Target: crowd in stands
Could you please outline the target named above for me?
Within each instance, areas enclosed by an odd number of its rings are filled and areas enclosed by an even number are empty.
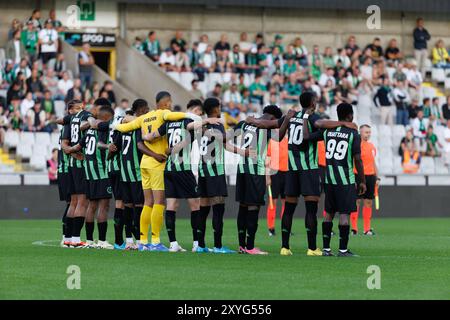
[[[184,39],[181,31],[177,31],[166,47],[161,43],[155,31],[150,31],[146,39],[136,38],[133,46],[167,72],[191,72],[195,75],[191,91],[196,98],[217,97],[223,100],[225,114],[235,123],[250,114],[259,113],[264,104],[274,103],[287,108],[297,103],[299,94],[306,91],[315,92],[319,100],[317,112],[323,117],[329,117],[331,108],[342,102],[347,102],[357,105],[361,95],[369,96],[374,106],[379,109],[381,124],[394,125],[404,125],[413,135],[413,148],[422,156],[440,156],[439,148],[450,145],[450,141],[437,141],[433,128],[437,126],[448,127],[450,119],[449,98],[443,105],[438,98],[421,98],[421,89],[425,74],[424,69],[425,59],[431,58],[434,68],[450,68],[450,59],[443,40],[439,39],[430,52],[428,45],[431,36],[425,28],[423,19],[418,18],[416,27],[412,32],[414,40],[414,57],[406,57],[399,47],[396,38],[391,39],[386,47],[382,47],[380,38],[376,37],[371,43],[361,46],[355,36],[350,36],[344,46],[340,48],[327,47],[323,48],[313,44],[310,52],[299,36],[290,42],[284,41],[282,35],[278,34],[272,39],[266,39],[262,33],[257,33],[253,39],[245,32],[241,32],[239,42],[229,43],[227,34],[223,34],[216,43],[211,42],[207,34],[201,35],[199,39],[190,44]],[[199,84],[211,73],[231,73],[228,82],[215,84],[213,90],[206,92],[199,89]],[[249,74],[253,80],[249,85],[245,80]]]
[[[68,101],[74,99],[80,99],[90,105],[97,97],[106,97],[115,107],[116,103],[112,82],[106,80],[102,85],[92,81],[92,70],[95,62],[88,43],[83,44],[82,49],[78,55],[78,72],[68,69],[64,55],[61,51],[61,38],[65,28],[60,21],[56,18],[54,10],[50,10],[48,18],[42,22],[40,10],[34,10],[29,18],[22,22],[18,19],[14,19],[8,34],[8,41],[5,47],[5,59],[1,61],[0,88],[5,95],[0,95],[0,145],[2,145],[5,130],[15,130],[35,132],[52,132],[58,130],[57,125],[52,122],[55,118],[55,101]],[[77,77],[73,77],[77,73]]]

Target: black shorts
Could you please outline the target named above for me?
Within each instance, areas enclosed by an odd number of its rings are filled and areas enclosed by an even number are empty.
[[[114,197],[115,200],[123,200],[123,196],[122,191],[120,177],[120,171],[110,171],[109,174],[110,181]]]
[[[125,204],[142,205],[144,204],[144,196],[142,187],[142,183],[141,181],[133,182],[125,182],[121,181],[120,184],[122,199]]]
[[[237,202],[249,205],[265,205],[265,200],[266,180],[265,175],[254,175],[246,173],[238,173],[236,180],[236,194],[235,199]]]
[[[217,197],[226,197],[228,196],[226,179],[225,175],[219,175],[215,176],[199,177],[198,182],[198,189],[200,197],[204,198]]]
[[[66,202],[70,201],[71,196],[70,191],[70,175],[67,171],[67,173],[59,173],[58,176],[58,185],[59,195],[60,201],[66,201]]]
[[[324,193],[325,191],[325,183],[326,171],[326,167],[324,166],[319,166],[320,180],[320,187],[321,193]]]
[[[286,198],[285,197],[285,189],[286,171],[279,171],[275,174],[271,175],[271,184],[272,198],[276,199],[279,197],[282,199]]]
[[[164,174],[165,196],[168,200],[170,198],[181,199],[190,199],[199,197],[199,192],[197,183],[194,174],[189,170],[187,171],[165,171]]]
[[[291,197],[299,197],[300,195],[307,196],[320,196],[321,192],[320,187],[320,174],[319,169],[312,169],[310,170],[288,171],[286,175],[285,188],[285,192],[286,196]]]
[[[354,184],[344,185],[337,185],[325,184],[325,211],[330,214],[339,213],[349,214],[350,213],[356,211],[357,207],[356,208],[357,193],[356,188]]]
[[[71,195],[76,194],[86,194],[87,196],[88,187],[88,183],[86,179],[85,172],[85,168],[69,167],[69,190]]]
[[[93,180],[88,180],[88,188],[87,197],[89,200],[110,199],[112,198],[112,189],[109,178],[105,179]]]
[[[373,200],[375,197],[376,175],[366,175],[365,178],[366,185],[367,189],[365,193],[361,195],[358,195],[358,198],[361,199],[368,199]],[[360,182],[357,175],[356,176],[356,186],[358,189]]]
[[[56,52],[42,52],[41,55],[41,57],[43,64],[47,64],[48,61],[52,59],[56,58]]]

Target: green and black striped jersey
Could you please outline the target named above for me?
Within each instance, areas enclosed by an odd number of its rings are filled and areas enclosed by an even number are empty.
[[[142,153],[138,150],[137,143],[142,140],[141,128],[130,132],[118,134],[114,136],[113,142],[116,146],[118,150],[117,153],[119,155],[120,163],[120,171],[121,181],[126,182],[138,182],[142,180],[141,175],[140,164],[142,156]]]
[[[361,140],[360,136],[356,130],[345,127],[340,127],[333,129],[325,130],[324,135],[326,166],[326,172],[325,183],[335,185],[347,185],[355,183],[354,166],[354,154],[361,154]]]
[[[68,132],[70,142],[70,146],[74,146],[80,143],[84,136],[84,134],[81,130],[81,123],[93,115],[91,113],[85,110],[83,110],[72,116],[70,124],[70,132]],[[83,168],[84,164],[83,165],[84,160],[78,160],[72,157],[70,157],[69,167]]]
[[[108,173],[115,172],[120,172],[120,153],[116,151],[108,161]],[[121,134],[119,131],[111,129],[109,135],[109,143],[114,143],[114,141],[121,141]],[[121,122],[124,117],[122,116],[117,116],[113,121],[113,123],[121,123]]]
[[[207,124],[204,131],[198,141],[200,158],[199,167],[199,173],[200,177],[207,177],[223,175],[225,174],[224,165],[224,142],[226,138],[224,126],[221,124]]]
[[[192,146],[194,135],[193,131],[188,131],[187,127],[189,123],[194,121],[191,119],[183,119],[179,121],[172,121],[164,123],[158,130],[161,137],[167,135],[168,147],[171,149],[177,145],[180,146],[181,143],[184,146],[177,152],[171,152],[166,162],[165,171],[186,171],[191,170],[191,159],[190,154]]]
[[[267,147],[270,136],[270,131],[265,129],[260,129],[255,126],[248,124],[244,121],[240,121],[235,128],[235,141],[241,149],[250,149],[256,151],[256,158],[247,157],[241,156],[238,167],[238,173],[246,173],[254,175],[265,175],[266,171],[265,164],[265,159],[267,155]]]
[[[71,115],[66,115],[63,119],[62,130],[61,128],[59,140],[58,159],[58,172],[59,174],[68,173],[69,162],[71,157],[62,151],[62,140],[66,138],[63,137],[65,136],[65,132],[70,132],[70,127]],[[67,139],[69,139],[68,136]]]
[[[109,129],[109,122],[102,122],[98,124],[98,129],[90,129],[86,130],[83,138],[80,142],[81,147],[82,145],[84,156],[85,156],[84,165],[87,180],[95,180],[104,179],[108,178],[107,165],[107,156],[108,150],[98,146],[99,142],[106,144],[108,143]]]
[[[290,171],[318,169],[318,156],[317,141],[322,139],[322,133],[314,125],[315,122],[321,118],[316,114],[310,115],[308,119],[308,128],[311,135],[310,139],[308,141],[304,141],[303,136],[303,118],[304,112],[303,110],[296,113],[291,119],[287,130],[288,140],[288,166]],[[284,120],[283,116],[279,121],[280,127]]]

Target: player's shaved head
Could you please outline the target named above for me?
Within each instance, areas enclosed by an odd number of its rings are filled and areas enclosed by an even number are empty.
[[[67,103],[67,107],[68,111],[71,111],[77,109],[81,109],[83,104],[83,102],[81,100],[75,99],[73,100],[72,100]]]
[[[206,115],[210,116],[219,108],[220,110],[220,100],[216,98],[212,97],[206,99],[203,104],[203,109],[206,114]]]
[[[94,107],[101,106],[99,107],[104,106],[110,106],[111,108],[111,104],[109,100],[105,98],[97,98],[94,102]]]
[[[267,105],[263,110],[263,114],[267,114],[272,116],[276,119],[280,119],[282,116],[282,112],[280,108],[276,105]]]
[[[300,105],[301,105],[303,109],[308,109],[314,107],[315,109],[315,100],[316,96],[315,93],[307,91],[307,92],[302,93],[299,98]]]
[[[137,99],[133,102],[131,110],[132,112],[132,113],[138,116],[139,116],[148,112],[149,108],[147,101],[144,99]]]
[[[340,103],[337,107],[337,111],[338,119],[341,121],[352,121],[353,119],[353,108],[351,104],[347,103]]]

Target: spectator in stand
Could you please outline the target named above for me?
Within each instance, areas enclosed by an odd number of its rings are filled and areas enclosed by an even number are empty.
[[[222,34],[220,37],[220,40],[215,44],[214,49],[216,56],[220,56],[225,53],[228,55],[228,54],[230,50],[230,45],[228,41],[228,38],[226,34]]]
[[[100,84],[99,86],[98,82],[94,81],[91,86],[91,87],[85,90],[85,100],[88,101],[92,99],[94,99],[94,101],[99,97],[100,93]]]
[[[36,9],[32,11],[32,15],[30,16],[26,22],[27,24],[30,20],[33,24],[34,29],[38,30],[39,32],[42,28],[42,24],[40,20],[41,18],[41,11],[38,9]]]
[[[50,91],[53,98],[57,93],[58,78],[57,77],[54,73],[53,69],[49,68],[48,68],[44,74],[42,78],[42,83],[46,89]]]
[[[285,56],[285,63],[283,66],[283,74],[285,77],[289,77],[291,74],[295,74],[298,70],[297,60],[296,62],[295,60],[295,56],[289,54]]]
[[[21,100],[24,96],[24,92],[21,90],[21,86],[20,82],[16,80],[10,86],[7,92],[6,100],[6,104],[9,106],[14,98]]]
[[[100,91],[100,96],[102,96],[102,93],[106,93],[106,97],[109,101],[114,108],[116,104],[116,99],[115,94],[113,90],[113,84],[111,81],[107,80],[106,80],[101,90]]]
[[[272,45],[272,48],[277,48],[279,53],[283,54],[284,52],[284,45],[282,43],[283,36],[279,34],[276,34],[274,38],[274,41]]]
[[[49,18],[51,21],[54,29],[59,33],[60,33],[64,32],[64,28],[65,29],[61,21],[57,19],[56,15],[56,11],[55,9],[51,9],[49,12]]]
[[[56,30],[54,30],[52,22],[49,18],[45,23],[45,28],[39,31],[38,37],[39,39],[40,51],[42,62],[45,66],[51,59],[55,59],[57,54],[58,48],[58,34]]]
[[[248,36],[246,32],[242,32],[240,35],[239,47],[241,51],[244,55],[245,56],[249,53],[252,47],[252,43],[248,41]]]
[[[154,31],[150,31],[146,40],[143,44],[143,50],[145,53],[152,61],[157,62],[159,61],[161,53],[161,48],[159,40],[156,37],[156,32]]]
[[[384,77],[382,85],[379,88],[373,98],[373,101],[376,107],[380,107],[381,120],[381,124],[393,125],[393,116],[392,103],[391,98],[392,90],[390,86],[390,81],[388,77]]]
[[[350,67],[351,63],[350,58],[348,57],[345,49],[339,48],[337,51],[337,53],[333,58],[335,66],[336,64],[337,66],[340,61],[340,66],[344,68],[344,69],[348,69]]]
[[[49,128],[45,126],[46,117],[45,110],[44,112],[41,108],[41,104],[40,100],[37,100],[34,104],[34,106],[27,111],[26,118],[26,122],[25,131],[34,132],[39,132],[43,131],[50,132]]]
[[[418,152],[414,143],[408,143],[407,148],[404,152],[402,156],[402,162],[403,172],[407,174],[414,174],[418,172],[419,170],[421,160],[421,156],[419,152]]]
[[[417,69],[417,64],[414,60],[410,65],[410,67],[407,73],[407,78],[409,87],[410,95],[410,96],[418,99],[419,98],[420,90],[423,80],[421,72]]]
[[[199,62],[198,71],[199,72],[201,71],[203,74],[206,73],[214,72],[216,68],[216,57],[214,53],[213,49],[211,45],[208,45],[203,53],[201,53]]]
[[[409,124],[409,118],[408,105],[410,101],[410,98],[408,93],[404,86],[404,82],[399,81],[396,85],[393,91],[393,96],[396,107],[396,124],[400,124],[406,126]]]
[[[412,120],[416,118],[419,111],[422,111],[422,107],[418,105],[420,104],[419,103],[418,99],[413,98],[412,100],[411,98],[411,103],[408,108],[409,118],[410,118],[410,122],[411,124]]]
[[[175,61],[176,71],[181,72],[189,72],[191,71],[189,58],[186,52],[182,51],[180,47],[179,47],[177,43],[173,43],[172,45],[174,56],[175,54]]]
[[[229,89],[224,92],[223,100],[224,104],[232,109],[235,107],[239,110],[243,110],[242,99],[241,95],[238,90],[237,84],[236,83],[232,83]]]
[[[63,75],[64,72],[68,71],[64,55],[63,53],[58,53],[56,59],[51,61],[49,64],[49,68],[51,68],[54,70],[55,74],[58,78],[58,79],[62,79]]]
[[[167,72],[173,71],[177,71],[177,68],[175,62],[175,57],[171,49],[170,48],[166,48],[159,58],[159,65]]]
[[[414,44],[414,53],[415,59],[417,63],[417,66],[420,72],[423,72],[424,64],[427,58],[428,54],[427,45],[427,41],[429,41],[431,37],[427,30],[424,27],[424,22],[423,18],[418,18],[416,21],[416,27],[413,32]]]
[[[376,61],[378,61],[382,59],[383,55],[383,50],[381,46],[381,42],[380,38],[376,37],[373,41],[372,43],[367,45],[366,48],[367,49],[369,48],[371,51],[371,58]]]
[[[402,138],[398,150],[399,156],[402,156],[403,154],[407,149],[407,147],[409,143],[413,143],[414,141],[413,129],[411,127],[407,127],[405,137]]]
[[[437,147],[441,148],[443,147],[441,143],[438,141],[438,137],[437,136],[434,132],[433,127],[432,125],[429,125],[427,130],[426,141],[427,147],[426,151],[425,156],[436,157],[440,157],[440,153]]]
[[[201,54],[206,51],[206,50],[209,45],[209,38],[207,34],[204,34],[200,36],[200,40],[198,44],[198,52]]]
[[[23,118],[25,118],[27,115],[28,111],[34,107],[35,103],[35,102],[33,99],[32,93],[31,92],[27,92],[24,99],[21,101],[20,106],[20,113]]]
[[[421,110],[423,111],[423,116],[428,119],[430,117],[431,113],[431,102],[430,98],[424,98]]]
[[[266,86],[262,83],[262,76],[256,73],[254,82],[251,84],[249,88],[250,92],[250,102],[258,104],[262,106],[264,100],[264,96],[267,90]]]
[[[348,38],[347,43],[344,48],[346,51],[348,57],[352,57],[356,50],[359,50],[359,48],[357,44],[356,43],[356,37],[353,35],[352,35]]]
[[[22,58],[24,59],[21,59],[19,65],[18,64],[14,71],[16,79],[20,78],[19,77],[19,73],[21,73],[24,77],[25,80],[31,77],[31,69],[29,68],[28,61],[26,58]]]
[[[323,54],[323,67],[327,69],[329,68],[333,69],[335,66],[333,58],[333,51],[331,47],[326,47]]]
[[[46,120],[48,121],[56,119],[55,108],[54,101],[53,101],[51,92],[49,90],[45,90],[44,93],[44,95],[42,101],[42,106],[41,106],[44,111],[46,115]]]
[[[416,150],[420,151],[421,153],[425,153],[426,149],[426,141],[425,141],[427,130],[429,123],[428,119],[424,118],[423,111],[419,111],[416,118],[412,121],[411,125],[413,129],[414,139]]]
[[[22,59],[26,59],[27,55],[26,49],[25,48],[21,40],[21,30],[16,30],[13,34],[13,38],[6,43],[5,51],[5,55],[6,59],[11,59],[14,63],[15,64],[19,64],[21,60]]]
[[[82,47],[82,51],[80,51],[78,55],[79,77],[81,80],[82,87],[85,88],[89,87],[91,85],[93,68],[95,61],[90,49],[91,48],[89,43],[83,43]]]
[[[200,54],[198,51],[198,42],[194,42],[191,49],[188,50],[188,55],[190,63],[190,66],[194,73],[196,73],[196,68],[198,67],[200,59]]]
[[[393,78],[394,84],[396,84],[399,82],[406,83],[407,77],[406,73],[403,70],[403,65],[402,63],[398,63],[395,71],[392,76]]]
[[[10,113],[8,119],[8,129],[10,130],[19,131],[23,129],[23,118],[20,113],[20,110],[18,109]]]
[[[191,81],[191,85],[192,89],[191,88],[190,93],[196,98],[194,99],[198,99],[202,101],[204,100],[204,99],[202,91],[198,88],[198,84],[199,84],[198,80],[195,79]]]
[[[44,86],[39,76],[39,74],[38,70],[34,69],[33,69],[31,73],[31,77],[26,80],[27,84],[27,90],[33,93],[34,98],[41,98],[43,94],[44,88]]]
[[[232,51],[229,53],[229,57],[230,65],[232,72],[241,74],[241,73],[245,72],[246,68],[245,60],[245,56],[243,52],[242,53],[238,44],[234,44],[233,47]]]
[[[59,80],[57,86],[58,90],[54,100],[64,100],[67,95],[68,91],[74,86],[74,82],[69,78],[69,75],[67,71],[64,71],[62,75],[62,79]]]
[[[283,99],[283,103],[288,104],[295,104],[298,100],[299,95],[303,92],[301,86],[297,80],[297,78],[295,74],[291,74],[288,81],[285,85],[282,92],[281,97]]]
[[[297,37],[294,41],[293,45],[294,49],[295,58],[299,65],[303,67],[307,67],[308,65],[308,51],[301,38]]]
[[[51,185],[56,184],[58,184],[58,149],[54,148],[53,150],[52,148],[52,154],[51,158],[47,161],[47,168],[49,181]]]
[[[334,74],[335,72],[333,68],[327,68],[326,72],[321,74],[321,75],[318,82],[320,86],[325,87],[327,86],[327,82],[330,81],[331,81],[332,87],[335,87],[336,83],[336,78],[335,80]]]
[[[216,83],[213,90],[207,93],[207,98],[216,98],[221,100],[222,98],[222,85],[218,83]]]
[[[64,100],[67,103],[72,100],[76,98],[74,97],[82,97],[85,95],[84,94],[82,86],[82,82],[80,78],[75,78],[73,81],[73,85],[67,92],[67,94]],[[84,101],[84,99],[80,99],[83,101]]]
[[[449,119],[450,121],[450,94],[447,98],[446,103],[442,105],[442,115],[445,120],[445,124]]]
[[[439,39],[436,43],[435,47],[432,50],[432,62],[434,67],[439,68],[447,69],[450,68],[450,57],[442,39]]]
[[[28,21],[27,24],[27,28],[21,32],[21,41],[24,46],[27,53],[31,61],[35,61],[37,59],[38,55],[38,33],[34,28],[32,21]]]
[[[446,166],[450,166],[450,120],[447,120],[447,125],[444,131],[444,137],[445,143],[444,141],[444,146],[445,158],[444,156]]]
[[[146,53],[144,49],[144,47],[142,39],[140,37],[136,36],[134,41],[132,45],[132,47],[139,51],[141,54],[145,55]]]
[[[185,39],[183,39],[183,36],[181,31],[179,30],[177,30],[175,34],[175,37],[171,39],[170,45],[173,49],[173,45],[176,43],[182,52],[186,52],[186,45],[187,43]]]
[[[8,31],[8,35],[7,40],[9,40],[13,39],[15,31],[20,30],[22,30],[22,25],[19,19],[14,18],[11,23],[10,29]]]
[[[434,126],[441,125],[445,125],[445,120],[442,115],[441,110],[441,109],[439,106],[439,99],[438,97],[434,97],[432,100],[432,102],[430,108],[430,120]]]
[[[319,60],[321,70],[323,67],[323,57],[319,50],[320,50],[318,45],[314,45],[313,48],[313,49],[309,56],[309,65],[313,65],[316,60]]]
[[[386,60],[397,62],[404,57],[403,56],[398,47],[397,40],[393,38],[393,39],[390,40],[388,46],[385,51],[385,56]]]

